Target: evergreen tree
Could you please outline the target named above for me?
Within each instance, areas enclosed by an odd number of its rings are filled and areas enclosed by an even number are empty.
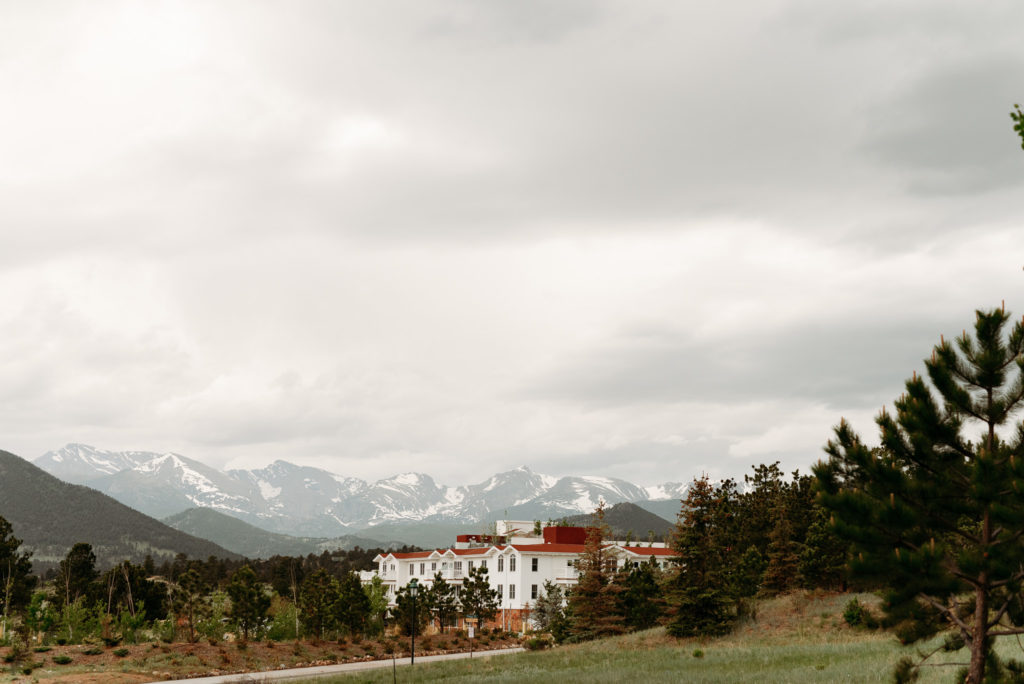
[[[249,565],[245,565],[232,575],[231,580],[226,589],[231,601],[230,616],[238,626],[243,641],[247,641],[266,620],[271,601],[270,595],[265,592],[262,585]]]
[[[973,338],[965,333],[953,343],[942,338],[925,364],[931,386],[915,373],[906,383],[906,393],[895,402],[895,416],[883,409],[876,421],[880,427],[881,448],[869,449],[843,420],[826,448],[830,459],[815,466],[822,504],[834,514],[836,532],[853,543],[851,567],[855,573],[877,579],[888,587],[886,601],[892,619],[904,622],[907,641],[926,636],[938,629],[940,616],[956,629],[971,653],[966,682],[979,684],[984,680],[995,636],[1024,633],[1024,542],[1024,423],[1010,421],[1024,399],[1024,327],[1019,322],[1006,334],[1008,315],[1001,309],[977,312]],[[981,428],[977,443],[964,437],[965,430]],[[1010,426],[1010,435],[1001,435],[996,429]]]
[[[488,576],[488,568],[479,566],[469,572],[463,583],[459,598],[463,615],[475,615],[481,625],[488,621],[493,620],[497,612],[499,604],[498,591],[492,588]]]
[[[198,572],[195,568],[189,568],[180,575],[173,592],[173,601],[175,613],[186,621],[188,640],[191,644],[197,641],[197,627],[199,619],[205,616],[208,611],[208,604],[206,598],[206,589]]]
[[[565,593],[561,586],[550,580],[544,580],[543,590],[534,604],[534,609],[531,616],[533,623],[538,630],[551,632],[555,639],[560,642],[565,636],[565,632],[568,626],[565,611]]]
[[[570,624],[570,640],[582,641],[623,633],[625,629],[623,618],[619,610],[618,596],[624,588],[620,584],[613,584],[615,557],[604,543],[609,527],[604,523],[605,508],[602,500],[594,514],[594,523],[588,528],[584,549],[577,561],[578,581],[569,593],[567,611]]]
[[[845,589],[845,572],[848,544],[836,536],[829,521],[828,513],[822,507],[816,507],[815,521],[809,528],[799,559],[798,568],[801,584],[806,588]]]
[[[58,584],[66,606],[81,597],[91,599],[96,595],[92,583],[100,576],[95,566],[96,558],[91,545],[82,541],[73,545],[65,557],[60,563],[58,573]]]
[[[379,634],[384,628],[384,624],[388,611],[388,600],[385,586],[382,579],[378,576],[374,575],[369,584],[363,587],[369,603],[369,615],[367,627],[368,634]]]
[[[307,634],[318,640],[323,638],[326,631],[333,628],[333,608],[337,600],[337,582],[322,568],[315,571],[306,577],[302,584],[300,595],[302,624]]]
[[[620,572],[617,581],[624,583],[624,589],[619,598],[620,612],[627,627],[633,630],[647,629],[656,625],[664,610],[662,592],[659,583],[659,572],[653,562],[644,562],[626,572]]]
[[[769,594],[783,592],[796,584],[801,545],[796,541],[788,509],[781,503],[775,509],[773,517],[774,524],[767,551],[767,563],[762,582],[763,590]]]
[[[14,536],[12,527],[6,519],[0,516],[0,635],[5,634],[9,617],[13,612],[22,608],[30,602],[36,579],[32,574],[31,551],[19,551],[22,541]]]
[[[735,556],[733,551],[735,520],[734,514],[736,499],[735,484],[728,480],[713,489],[706,475],[694,480],[684,501],[674,536],[674,546],[678,568],[674,577],[669,584],[667,598],[675,613],[668,627],[668,634],[679,637],[690,636],[719,635],[729,631],[736,617],[735,598],[730,570]]]
[[[449,626],[455,624],[460,608],[460,604],[455,587],[447,582],[441,573],[437,572],[434,577],[431,586],[425,593],[425,603],[438,621],[438,627],[442,632]]]
[[[398,589],[396,593],[396,604],[392,611],[392,619],[404,636],[411,636],[415,630],[416,637],[421,634],[430,617],[430,607],[425,600],[427,594],[424,587],[419,587],[416,598],[411,595],[408,585]]]
[[[1010,114],[1011,119],[1014,121],[1013,127],[1016,133],[1020,136],[1022,144],[1021,145],[1022,149],[1024,149],[1024,111],[1023,113],[1019,105],[1014,105],[1014,110]]]
[[[334,618],[337,625],[349,634],[361,634],[365,632],[370,613],[370,599],[364,591],[359,576],[353,572],[347,572],[339,584],[337,598],[334,608]]]

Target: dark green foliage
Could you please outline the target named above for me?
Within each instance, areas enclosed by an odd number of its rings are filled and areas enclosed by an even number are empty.
[[[425,587],[419,587],[417,596],[413,598],[408,585],[399,589],[396,594],[396,604],[392,611],[392,620],[398,627],[403,635],[410,636],[414,633],[417,637],[421,634],[429,619],[429,605],[425,605],[424,599],[426,595]]]
[[[339,628],[349,634],[361,634],[365,632],[370,613],[370,601],[362,586],[359,576],[353,572],[348,572],[339,583],[337,597],[334,607],[334,619]]]
[[[246,642],[264,622],[271,602],[271,598],[258,581],[256,575],[249,566],[245,565],[234,573],[226,590],[231,600],[230,618],[236,623],[241,633],[242,640]]]
[[[613,567],[614,557],[604,545],[604,540],[608,530],[604,522],[604,505],[601,501],[595,514],[593,524],[588,528],[584,550],[577,562],[578,578],[577,584],[569,591],[567,613],[569,623],[570,641],[583,641],[622,633],[626,629],[620,610],[619,595],[625,590],[622,585],[613,581],[615,574]]]
[[[188,642],[194,643],[197,639],[197,626],[198,620],[206,615],[209,607],[208,603],[207,590],[200,575],[194,568],[190,568],[180,575],[176,585],[172,591],[172,599],[174,611],[177,616],[184,619]]]
[[[499,604],[498,592],[491,588],[487,567],[477,566],[469,572],[463,583],[459,598],[463,614],[476,616],[480,624],[492,620],[496,614]]]
[[[324,569],[318,569],[303,580],[300,594],[301,620],[306,633],[316,639],[322,639],[326,630],[332,629],[334,625],[334,607],[337,601],[337,582]]]
[[[816,508],[814,521],[809,528],[799,557],[798,570],[801,583],[805,588],[843,589],[845,584],[848,544],[836,535],[829,521],[828,513],[822,508]]]
[[[40,573],[55,566],[58,559],[63,558],[74,543],[82,542],[91,544],[98,568],[108,568],[126,558],[141,564],[146,554],[170,558],[178,551],[200,558],[214,556],[239,559],[240,557],[210,542],[187,535],[87,487],[65,483],[25,460],[7,452],[0,450],[0,500],[3,504],[3,514],[26,545],[34,549],[34,571]]]
[[[531,617],[534,624],[538,630],[550,632],[557,643],[561,643],[567,635],[569,626],[565,611],[565,593],[561,586],[549,580],[545,580],[542,591],[535,603]]]
[[[95,567],[96,557],[89,543],[80,542],[75,544],[60,563],[58,572],[57,585],[66,606],[82,597],[90,601],[94,599],[96,594],[92,583],[100,576]]]
[[[22,541],[14,536],[11,524],[4,518],[0,516],[0,618],[5,626],[8,616],[13,612],[21,609],[29,603],[36,580],[32,575],[31,552],[20,550]]]
[[[925,364],[931,386],[915,373],[906,383],[906,393],[895,402],[895,415],[883,410],[877,419],[882,445],[873,449],[865,446],[844,420],[825,449],[831,458],[815,467],[821,503],[834,514],[836,533],[852,543],[852,572],[887,586],[885,608],[901,621],[926,623],[912,629],[903,625],[907,639],[932,633],[934,617],[918,609],[924,604],[959,630],[972,655],[967,679],[974,684],[982,682],[993,636],[1024,632],[1024,608],[1020,600],[1024,569],[1024,425],[1010,420],[1024,398],[1024,327],[1018,323],[1007,333],[1008,314],[999,309],[977,313],[973,338],[964,333],[955,343],[943,338]],[[996,429],[1010,425],[1010,436],[1000,435]],[[978,437],[976,442],[963,436],[967,429]],[[965,596],[972,596],[973,608],[966,605]]]
[[[796,541],[792,523],[787,511],[781,503],[773,512],[772,518],[774,525],[767,550],[767,562],[762,581],[763,590],[769,593],[777,593],[788,589],[795,585],[797,577],[800,552],[800,544]]]
[[[667,628],[668,634],[678,637],[720,635],[729,632],[736,617],[736,602],[730,570],[734,567],[736,524],[735,513],[737,496],[734,483],[729,479],[716,488],[711,487],[708,477],[693,480],[673,540],[680,568],[669,584],[667,598],[675,613]]]
[[[1014,104],[1014,110],[1009,115],[1014,122],[1013,129],[1021,138],[1022,142],[1021,148],[1024,149],[1024,113],[1018,104]]]
[[[460,604],[457,596],[455,587],[447,582],[441,573],[437,572],[433,578],[431,586],[424,593],[425,604],[438,623],[438,628],[443,632],[449,627],[455,624],[460,608]]]
[[[626,572],[620,572],[617,581],[624,583],[624,589],[619,595],[619,610],[627,627],[632,630],[648,629],[656,625],[664,611],[662,592],[659,582],[659,573],[652,562],[646,562]]]
[[[767,564],[756,546],[750,545],[740,558],[736,566],[733,580],[734,594],[739,598],[747,598],[757,595],[761,588],[761,584]]]

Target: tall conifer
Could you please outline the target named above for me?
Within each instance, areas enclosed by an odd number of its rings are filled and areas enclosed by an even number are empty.
[[[853,542],[852,570],[873,578],[889,586],[886,603],[895,617],[911,627],[904,630],[909,640],[930,634],[940,627],[928,618],[941,615],[971,649],[967,683],[983,682],[994,636],[1024,633],[1024,601],[1020,598],[1024,580],[1024,423],[1011,421],[1024,399],[1024,329],[1019,322],[1007,333],[1008,315],[1001,309],[977,312],[973,337],[965,332],[954,341],[942,338],[925,364],[930,384],[916,374],[906,382],[906,393],[896,401],[894,415],[883,409],[877,418],[882,447],[873,449],[865,445],[844,420],[825,449],[831,458],[815,467],[822,502],[834,515],[836,532]],[[1009,426],[1009,435],[996,431]]]

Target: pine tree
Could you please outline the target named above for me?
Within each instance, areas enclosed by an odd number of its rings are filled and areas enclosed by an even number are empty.
[[[454,586],[448,583],[444,578],[441,572],[436,572],[430,587],[425,593],[425,603],[438,621],[438,627],[443,633],[447,627],[455,624],[460,607],[459,600]]]
[[[767,564],[762,581],[763,591],[769,595],[787,590],[796,584],[801,546],[794,537],[793,527],[786,507],[780,503],[774,511],[773,520],[774,524],[767,551]]]
[[[207,613],[208,607],[205,588],[202,579],[195,568],[189,568],[180,575],[172,595],[175,613],[186,620],[188,635],[188,641],[193,644],[197,639],[196,627],[199,619]]]
[[[233,574],[226,590],[231,600],[230,616],[235,622],[241,632],[242,641],[248,641],[249,637],[256,631],[266,618],[271,601],[270,595],[265,592],[262,585],[249,565],[245,565]]]
[[[497,591],[491,587],[487,567],[479,566],[469,572],[463,583],[459,598],[463,614],[476,616],[480,625],[488,621],[493,620],[498,610],[499,600]]]
[[[31,599],[36,580],[32,574],[31,551],[19,551],[22,541],[13,536],[13,528],[7,520],[0,515],[0,636],[5,635],[8,619],[13,612],[27,605]]]
[[[550,580],[544,580],[543,589],[535,603],[532,618],[534,625],[538,630],[551,632],[557,641],[561,641],[556,632],[563,632],[560,636],[564,639],[564,631],[567,626],[565,611],[565,593],[561,586]]]
[[[621,571],[615,581],[622,582],[623,590],[619,596],[619,611],[627,627],[632,630],[648,629],[656,625],[664,610],[663,596],[659,582],[659,572],[653,562],[644,562],[626,572]]]
[[[584,549],[576,564],[579,575],[576,586],[569,593],[567,611],[570,627],[570,640],[583,641],[623,633],[625,629],[623,618],[619,610],[618,597],[624,587],[613,583],[615,557],[603,541],[609,533],[608,527],[604,521],[605,506],[602,500],[594,514],[594,521],[588,529]]]
[[[334,627],[333,608],[337,600],[337,582],[322,567],[309,575],[303,581],[300,593],[301,611],[301,620],[306,633],[318,640],[323,638],[326,631]]]
[[[364,634],[371,611],[370,600],[364,591],[359,576],[354,572],[347,572],[339,584],[337,597],[333,607],[335,623],[349,634]]]
[[[1010,421],[1024,399],[1024,327],[1019,322],[1006,334],[1009,317],[1003,310],[977,311],[973,338],[965,333],[953,343],[942,338],[925,364],[930,384],[916,374],[906,382],[906,393],[895,402],[895,416],[883,409],[876,420],[880,428],[881,448],[868,448],[843,420],[826,448],[830,459],[815,466],[822,504],[834,514],[836,532],[853,543],[852,571],[887,585],[886,603],[894,620],[902,620],[907,641],[928,635],[939,628],[938,617],[945,618],[971,650],[966,682],[982,683],[995,636],[1024,633],[1024,538],[1024,423]],[[970,441],[963,432],[981,427],[978,442]],[[1011,427],[1009,436],[999,434],[997,428]]]
[[[847,554],[849,545],[836,535],[829,521],[828,513],[822,507],[816,507],[815,521],[809,528],[798,562],[798,572],[802,586],[806,588],[843,589],[845,584]]]
[[[396,595],[396,604],[392,611],[392,619],[404,636],[411,636],[414,631],[417,637],[421,634],[430,617],[430,607],[426,600],[427,593],[421,585],[415,598],[411,595],[408,585],[397,590]]]
[[[735,555],[733,551],[736,495],[734,483],[728,480],[713,489],[706,475],[693,481],[683,505],[674,535],[674,546],[679,566],[675,576],[669,583],[667,600],[675,613],[667,628],[669,634],[677,637],[715,635],[724,634],[730,630],[736,617],[735,599],[730,571]]]

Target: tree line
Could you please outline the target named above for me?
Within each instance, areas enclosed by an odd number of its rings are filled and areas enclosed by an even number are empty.
[[[732,478],[713,484],[706,475],[692,480],[670,540],[674,566],[663,570],[652,559],[626,567],[603,543],[608,534],[600,506],[588,533],[585,550],[577,563],[578,583],[565,589],[548,581],[531,612],[535,628],[549,632],[555,641],[584,641],[664,624],[674,637],[720,635],[753,609],[754,599],[798,588],[837,590],[846,588],[848,580],[845,568],[849,544],[834,533],[828,513],[816,501],[813,477],[795,471],[788,479],[777,463],[756,465],[741,486]]]

